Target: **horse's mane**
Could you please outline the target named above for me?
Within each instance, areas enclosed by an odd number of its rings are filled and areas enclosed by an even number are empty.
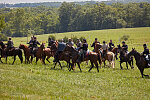
[[[19,45],[26,47],[24,48],[28,48],[28,46],[23,44],[21,44]]]
[[[0,40],[0,44],[3,50],[5,48],[5,44],[1,41]]]

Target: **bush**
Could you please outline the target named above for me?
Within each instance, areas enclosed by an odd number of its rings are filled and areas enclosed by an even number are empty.
[[[56,37],[53,35],[49,35],[48,39],[49,38],[53,39],[51,40],[56,40]]]
[[[127,41],[130,36],[128,35],[123,35],[120,39],[120,41],[123,40]]]
[[[3,34],[0,34],[0,41],[7,41],[7,37]]]

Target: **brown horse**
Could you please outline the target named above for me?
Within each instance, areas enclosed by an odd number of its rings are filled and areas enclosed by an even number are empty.
[[[44,55],[45,55],[44,52],[45,44],[43,43],[39,46],[41,47],[39,47],[34,50],[36,59],[36,65],[37,63],[37,62],[39,59],[42,60],[43,64],[45,64]],[[31,58],[31,64],[33,59],[34,58]]]
[[[105,67],[105,61],[108,60],[109,62],[109,66],[112,66],[112,68],[115,68],[115,54],[112,52],[108,51],[106,55],[103,60],[104,64]],[[99,54],[101,54],[100,51],[100,50],[102,46],[101,44],[97,43],[95,45],[95,52]]]
[[[71,57],[70,59],[70,53],[67,51],[65,50],[61,52],[58,57],[59,61],[55,62],[54,68],[54,70],[58,62],[62,70],[62,67],[60,61],[65,61],[69,64],[69,68],[71,64],[70,61]],[[58,41],[57,41],[51,46],[51,50],[53,53],[55,55],[58,48]],[[55,57],[55,56],[54,55],[54,57]]]
[[[14,60],[12,64],[14,64],[14,63],[16,59],[17,54],[22,64],[23,61],[22,52],[19,48],[15,48],[15,47],[8,51],[5,44],[1,41],[0,44],[1,48],[0,49],[1,55],[0,60],[2,64],[3,62],[2,63],[1,58],[6,58],[6,64],[7,62],[7,57],[10,56],[14,56]]]
[[[134,49],[136,48],[132,49],[132,50],[130,53],[129,51],[128,58],[132,57],[130,56],[134,56],[134,57],[136,61],[136,64],[141,73],[143,79],[143,76],[147,76],[149,75],[144,75],[143,73],[145,68],[150,68],[150,65],[149,67],[146,61],[142,55],[138,52]]]
[[[23,44],[20,44],[19,48],[22,49],[23,49],[25,57],[25,63],[30,63],[30,59],[29,61],[31,55],[31,57],[34,55],[30,53],[30,49],[28,48],[29,47]]]
[[[116,60],[118,60],[118,57],[117,57],[119,50],[118,52],[118,47],[115,47],[110,51],[113,52],[115,55]]]
[[[82,62],[85,61],[91,60],[90,61],[92,66],[89,70],[90,73],[90,70],[94,67],[94,63],[96,67],[98,72],[99,72],[98,63],[97,62],[98,60],[101,67],[101,56],[98,54],[94,52],[87,52],[87,53]],[[71,56],[72,64],[70,71],[71,69],[74,70],[73,67],[76,63],[77,63],[80,70],[82,72],[81,68],[80,67],[80,63],[82,63],[78,61],[79,57],[80,57],[79,53],[75,48],[68,46],[66,46],[65,50],[69,52],[70,52],[71,55],[69,56]]]
[[[44,56],[47,57],[46,59],[50,63],[49,58],[54,56],[54,51],[51,50],[51,47],[48,48],[45,48],[43,52],[44,52]],[[45,59],[45,58],[44,58]]]
[[[134,68],[133,63],[133,57],[130,57],[129,59],[128,55],[123,48],[119,45],[118,44],[118,49],[120,54],[119,59],[120,57],[120,68],[123,69],[122,65],[121,65],[124,61],[126,64],[127,70],[128,68],[128,62],[131,67],[132,70]]]

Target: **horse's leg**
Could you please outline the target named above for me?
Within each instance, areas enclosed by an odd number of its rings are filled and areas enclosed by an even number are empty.
[[[54,69],[55,69],[57,62],[55,62]]]
[[[80,70],[81,73],[82,71],[80,65],[80,63],[77,63]]]
[[[139,69],[141,73],[143,79],[144,73],[143,75],[144,68],[140,68],[142,69]]]
[[[13,65],[16,59],[16,56],[14,56],[14,60],[12,64]]]
[[[97,61],[95,62],[94,63],[96,67],[98,72],[99,72],[98,65]]]
[[[94,66],[92,61],[90,61],[92,66],[91,67],[89,70],[90,73],[91,70]]]
[[[36,57],[36,63],[37,65],[37,61],[40,59],[37,57]]]
[[[7,55],[6,57],[6,65],[7,63]]]
[[[32,65],[33,58],[31,55],[31,63]]]
[[[120,68],[123,69],[122,64],[121,66],[122,62],[120,60]]]
[[[23,59],[22,55],[18,55],[19,59],[20,59],[21,63],[23,63]]]
[[[49,58],[51,57],[49,55],[46,59],[50,64]]]
[[[128,62],[126,62],[126,66],[128,70]]]
[[[62,67],[60,61],[58,62],[62,70]]]
[[[0,57],[0,62],[3,63],[1,59],[3,57]]]

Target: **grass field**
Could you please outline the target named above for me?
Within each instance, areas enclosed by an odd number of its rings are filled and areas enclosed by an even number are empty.
[[[114,61],[116,62],[115,69],[107,68],[101,68],[99,74],[95,68],[90,72],[86,72],[89,70],[90,64],[86,66],[86,62],[81,64],[83,72],[81,74],[77,66],[74,72],[69,72],[66,66],[66,62],[62,62],[63,70],[60,70],[60,68],[58,65],[55,70],[50,68],[54,66],[52,62],[53,58],[51,58],[51,64],[43,65],[39,61],[37,65],[35,63],[31,64],[20,64],[18,57],[14,65],[11,65],[12,61],[12,57],[9,57],[8,64],[0,64],[0,99],[50,99],[48,100],[57,99],[68,99],[68,100],[72,99],[76,100],[91,99],[95,100],[96,99],[123,99],[127,100],[131,99],[144,100],[150,100],[150,78],[141,78],[140,72],[134,63],[135,68],[133,71],[129,66],[129,70],[126,69],[125,64],[123,64],[124,70],[120,70],[119,61]],[[70,37],[74,35],[75,36],[79,37],[83,36],[87,38],[88,44],[92,44],[96,36],[101,43],[105,39],[108,43],[111,38],[116,45],[120,43],[119,40],[123,35],[128,35],[131,37],[126,42],[129,46],[129,51],[134,47],[137,51],[142,52],[143,48],[142,47],[143,43],[147,43],[150,49],[150,27],[145,28],[130,28],[120,29],[100,30],[90,31],[78,32],[60,33],[54,34],[57,39],[63,38],[65,36]],[[27,39],[26,37],[22,38],[13,38],[15,46],[19,46],[20,43],[25,44]],[[41,35],[37,36],[38,40],[46,43],[49,34],[45,35]],[[145,69],[144,73],[150,75],[150,69]],[[88,48],[91,49],[93,48]]]

